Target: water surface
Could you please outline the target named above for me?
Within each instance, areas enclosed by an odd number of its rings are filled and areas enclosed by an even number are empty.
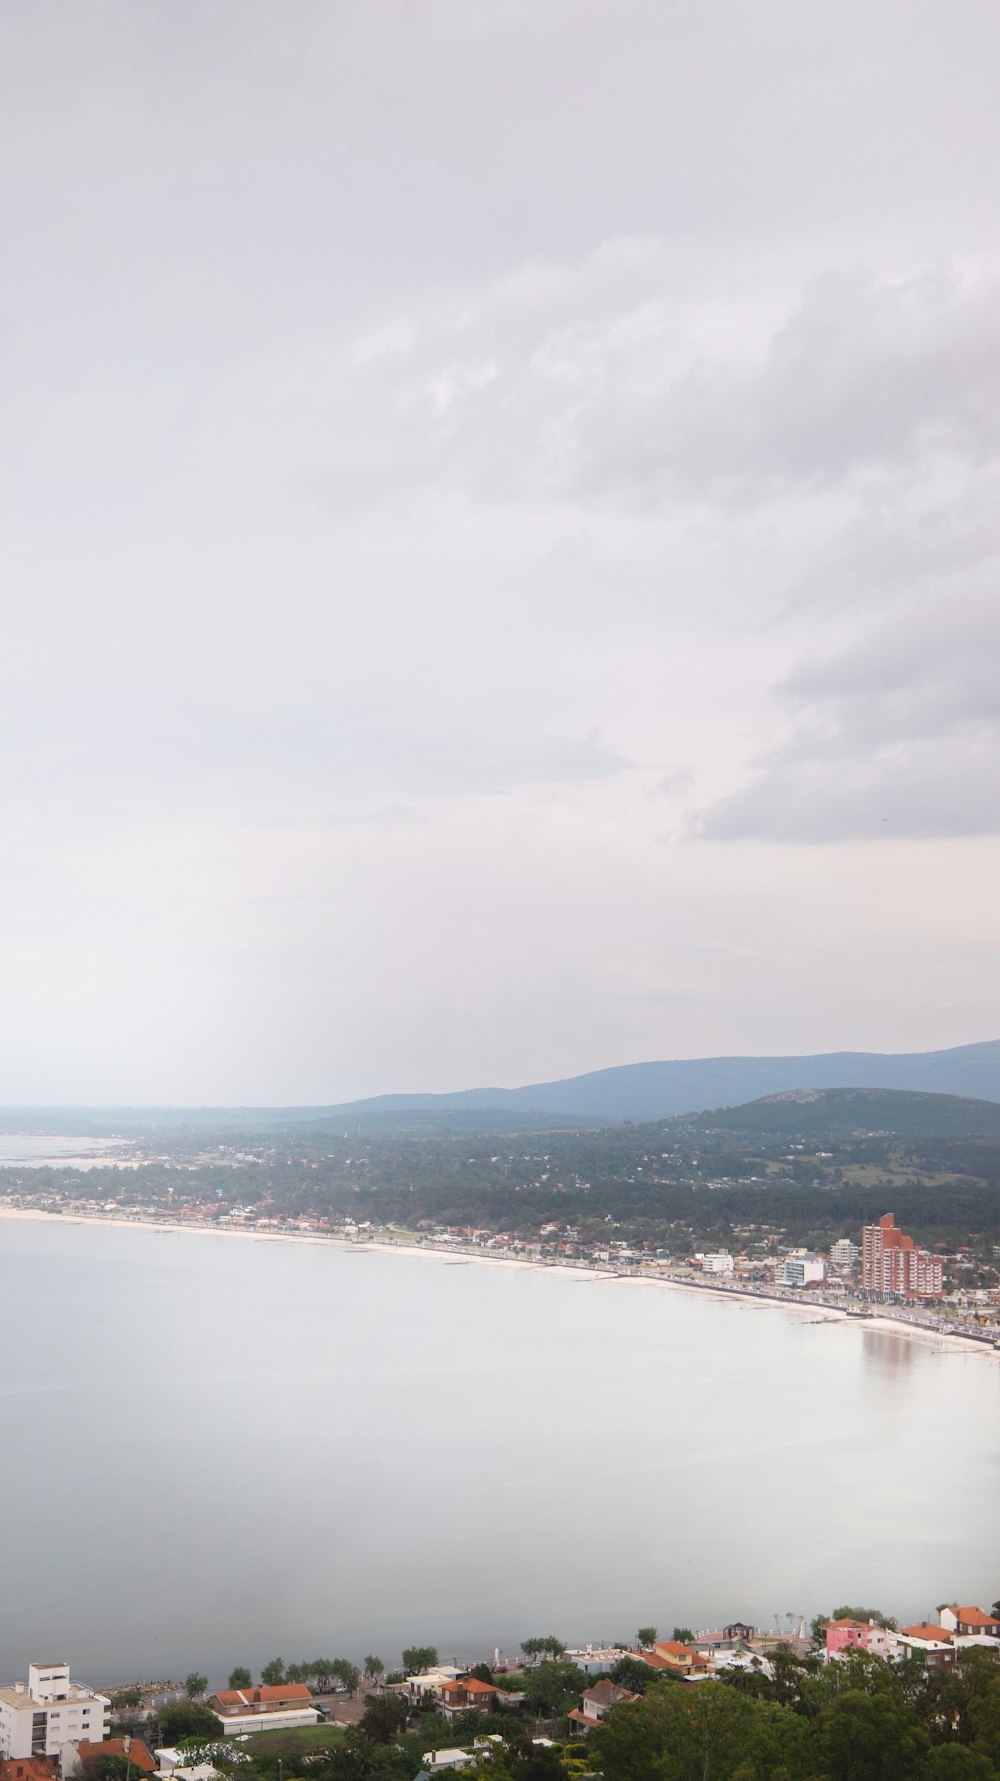
[[[29,1657],[56,1651],[92,1680],[205,1671],[214,1679],[236,1664],[323,1654],[396,1658],[402,1644],[431,1643],[459,1659],[514,1647],[527,1634],[554,1631],[567,1641],[633,1636],[638,1624],[706,1626],[739,1617],[760,1624],[857,1600],[914,1620],[943,1600],[992,1601],[1000,1571],[1000,1366],[986,1355],[949,1352],[886,1332],[616,1280],[411,1256],[120,1228],[0,1220],[0,1506],[6,1534],[0,1626],[0,1681],[23,1675]]]

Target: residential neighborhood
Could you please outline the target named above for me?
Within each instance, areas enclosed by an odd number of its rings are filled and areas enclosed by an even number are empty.
[[[699,1696],[707,1689],[771,1689],[791,1673],[820,1676],[830,1665],[875,1664],[886,1674],[928,1679],[969,1661],[986,1662],[1000,1692],[1000,1606],[973,1603],[943,1604],[932,1618],[899,1627],[879,1611],[843,1612],[768,1630],[739,1619],[697,1632],[677,1627],[670,1638],[647,1626],[631,1643],[566,1646],[554,1637],[526,1641],[516,1656],[494,1650],[491,1662],[441,1664],[432,1648],[413,1649],[423,1666],[387,1673],[380,1660],[366,1658],[364,1671],[345,1660],[319,1667],[319,1681],[263,1681],[208,1691],[205,1677],[196,1676],[137,1707],[126,1707],[124,1699],[145,1700],[149,1689],[100,1689],[71,1681],[69,1663],[28,1662],[25,1679],[0,1688],[0,1781],[127,1781],[132,1772],[184,1781],[221,1781],[264,1760],[267,1748],[319,1755],[348,1749],[379,1716],[404,1739],[422,1739],[421,1772],[501,1769],[511,1734],[545,1755],[552,1775],[582,1773],[572,1751],[623,1714],[640,1713],[659,1688]],[[355,1685],[330,1692],[330,1676],[339,1672]],[[314,1745],[295,1744],[303,1736],[320,1740]],[[160,1730],[174,1733],[169,1741],[158,1741]],[[276,1659],[268,1674],[287,1668]]]

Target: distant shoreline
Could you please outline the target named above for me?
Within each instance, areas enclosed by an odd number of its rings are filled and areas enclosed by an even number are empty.
[[[808,1301],[801,1303],[737,1288],[719,1288],[665,1276],[620,1274],[613,1268],[599,1265],[541,1261],[524,1257],[452,1251],[392,1238],[354,1239],[318,1232],[305,1234],[217,1228],[187,1222],[133,1218],[0,1206],[0,1219],[89,1226],[110,1226],[219,1239],[329,1247],[353,1253],[404,1254],[442,1263],[503,1267],[543,1273],[554,1272],[580,1280],[610,1280],[630,1287],[671,1289],[762,1310],[781,1310],[817,1322],[857,1324],[863,1319],[840,1307]],[[932,1329],[872,1308],[863,1321],[868,1326],[969,1355],[970,1351],[1000,1362],[1000,1349],[979,1338]]]

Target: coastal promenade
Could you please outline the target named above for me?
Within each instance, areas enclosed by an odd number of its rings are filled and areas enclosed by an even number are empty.
[[[319,1230],[263,1229],[251,1224],[222,1228],[197,1219],[169,1220],[136,1211],[118,1214],[80,1209],[56,1211],[32,1207],[0,1206],[0,1219],[120,1226],[221,1239],[330,1247],[345,1251],[406,1254],[432,1260],[567,1274],[580,1278],[621,1281],[644,1287],[658,1287],[756,1306],[761,1309],[778,1308],[821,1322],[868,1323],[885,1331],[1000,1360],[1000,1337],[989,1331],[976,1331],[897,1305],[885,1305],[859,1299],[840,1304],[827,1296],[791,1292],[766,1286],[724,1284],[714,1277],[711,1283],[652,1264],[613,1264],[581,1258],[555,1257],[493,1251],[476,1244],[394,1236],[383,1231],[348,1234]]]

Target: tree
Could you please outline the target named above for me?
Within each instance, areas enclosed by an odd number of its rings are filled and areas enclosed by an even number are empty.
[[[580,1695],[590,1682],[586,1672],[571,1662],[543,1661],[527,1671],[519,1684],[520,1691],[524,1693],[529,1707],[542,1717],[565,1713],[578,1704]]]
[[[383,1660],[378,1656],[373,1654],[365,1657],[364,1662],[364,1677],[371,1681],[375,1681],[383,1676],[385,1672],[385,1666]]]
[[[772,1710],[725,1687],[701,1686],[691,1688],[658,1682],[639,1704],[611,1709],[588,1736],[588,1755],[593,1755],[596,1768],[610,1781],[648,1781],[653,1774],[665,1781],[723,1781],[745,1760],[756,1724],[763,1721]],[[758,1773],[748,1765],[744,1773]],[[762,1771],[775,1774],[773,1766]]]
[[[438,1662],[438,1653],[436,1647],[409,1647],[402,1651],[403,1672],[412,1673],[435,1668]]]
[[[327,1658],[315,1658],[309,1666],[310,1671],[315,1677],[317,1691],[323,1693],[330,1687],[335,1673],[335,1660]]]
[[[286,1670],[284,1660],[279,1656],[269,1661],[261,1670],[261,1683],[267,1686],[280,1686],[286,1679]]]
[[[609,1678],[615,1685],[627,1689],[632,1693],[642,1694],[656,1674],[643,1659],[630,1656],[624,1656],[616,1661],[608,1672]]]
[[[831,1781],[882,1781],[890,1775],[893,1781],[908,1781],[908,1777],[919,1775],[919,1762],[929,1742],[912,1709],[887,1689],[873,1695],[847,1688],[827,1708],[821,1716],[818,1733],[825,1760],[824,1768]]]
[[[129,1781],[130,1763],[126,1757],[112,1754],[104,1754],[89,1762],[86,1767],[87,1781]]]
[[[961,1744],[951,1743],[940,1745],[930,1750],[925,1758],[920,1771],[921,1781],[991,1781],[996,1772],[989,1760],[984,1754]]]
[[[358,1688],[360,1681],[360,1673],[356,1665],[349,1660],[342,1658],[337,1658],[331,1665],[333,1675],[353,1694]]]
[[[159,1715],[159,1741],[166,1746],[174,1746],[186,1737],[219,1738],[219,1722],[215,1714],[205,1704],[191,1701],[176,1701],[168,1704]]]
[[[204,1696],[208,1686],[208,1676],[193,1672],[186,1677],[184,1686],[186,1697],[192,1701],[199,1699]]]
[[[407,1704],[398,1696],[389,1692],[368,1697],[359,1725],[361,1734],[375,1744],[388,1744],[405,1727],[407,1716]]]
[[[647,1648],[651,1647],[655,1644],[658,1632],[658,1628],[654,1626],[647,1626],[638,1628],[638,1641],[641,1647]]]
[[[835,1620],[848,1618],[863,1621],[874,1621],[876,1625],[894,1631],[898,1628],[895,1619],[884,1614],[880,1609],[861,1606],[842,1605],[833,1609],[832,1614],[827,1618]]]
[[[564,1642],[554,1635],[531,1637],[522,1641],[521,1646],[522,1653],[527,1657],[535,1657],[547,1655],[556,1660],[562,1656],[566,1648]]]
[[[243,1690],[252,1686],[252,1677],[251,1672],[248,1668],[240,1666],[233,1669],[228,1677],[228,1685],[231,1690]]]
[[[694,1639],[695,1635],[691,1628],[683,1626],[675,1626],[672,1635],[674,1641],[685,1643],[692,1643]]]

